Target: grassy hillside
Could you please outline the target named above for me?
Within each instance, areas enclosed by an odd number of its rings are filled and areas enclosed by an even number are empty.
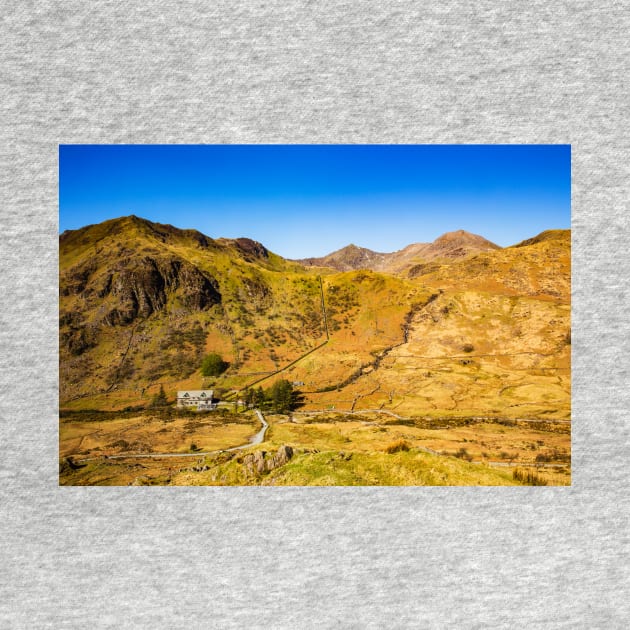
[[[97,425],[80,413],[60,422],[61,456],[87,459],[80,467],[65,466],[62,478],[66,483],[429,484],[519,484],[510,471],[487,467],[482,462],[493,460],[496,465],[555,466],[556,473],[545,472],[547,481],[565,484],[570,477],[570,288],[571,232],[551,230],[503,250],[480,237],[457,231],[430,244],[415,244],[381,261],[384,270],[352,269],[344,271],[287,261],[250,239],[214,239],[193,230],[181,230],[131,216],[64,233],[60,238],[60,407],[67,412],[101,410]],[[248,385],[267,387],[280,377],[298,383],[304,400],[300,412],[326,412],[334,415],[276,419],[263,448],[295,447],[296,458],[261,478],[251,478],[236,457],[208,458],[203,476],[183,461],[166,467],[156,461],[117,463],[104,459],[127,451],[186,454],[194,441],[205,450],[222,449],[242,443],[258,430],[256,417],[180,418],[164,422],[151,403],[162,387],[172,403],[178,389],[212,387],[226,400],[235,400]],[[203,377],[200,370],[203,356],[217,351],[230,366],[220,377]],[[411,448],[392,455],[382,450],[393,440],[405,440]],[[367,415],[353,424],[342,413],[361,411]],[[367,418],[376,411],[385,413],[375,426]],[[372,254],[364,252],[354,261],[361,266]]]
[[[157,225],[132,216],[66,233],[60,238],[60,363],[62,407],[114,408],[147,404],[162,384],[172,399],[177,389],[209,384],[198,371],[204,354],[216,350],[231,364],[227,372],[211,384],[226,390],[241,388],[282,368],[321,345],[281,374],[288,379],[304,383],[307,403],[315,408],[388,408],[410,414],[472,414],[570,417],[570,232],[552,231],[510,248],[485,251],[465,258],[431,263],[397,275],[365,270],[342,272],[303,267],[279,257],[251,240],[212,239],[193,231]],[[327,315],[322,312],[322,291]]]
[[[353,348],[352,362],[357,356],[362,361],[400,336],[400,327],[408,308],[409,297],[416,293],[405,280],[366,272],[324,277],[322,284],[316,272],[286,261],[250,240],[209,239],[198,233],[151,224],[133,216],[65,234],[61,236],[60,255],[61,304],[60,309],[61,405],[81,404],[87,398],[96,397],[96,406],[138,404],[162,383],[172,396],[177,388],[201,385],[199,369],[202,356],[209,351],[219,351],[231,365],[219,384],[226,388],[243,386],[262,372],[274,371],[327,340],[327,329],[332,338],[327,352],[330,363]],[[347,377],[353,369],[336,368],[332,377]],[[322,311],[322,286],[328,307],[326,323]]]
[[[250,475],[243,463],[243,457],[235,456],[226,463],[213,466],[207,471],[200,472],[185,470],[173,476],[170,482],[174,485],[260,485],[283,486],[353,486],[376,485],[394,486],[409,485],[431,486],[452,485],[488,485],[492,486],[523,485],[514,479],[509,471],[503,471],[464,462],[455,458],[446,458],[415,450],[405,451],[389,454],[381,452],[363,453],[349,453],[342,451],[328,450],[315,453],[301,451],[288,464],[263,476]]]

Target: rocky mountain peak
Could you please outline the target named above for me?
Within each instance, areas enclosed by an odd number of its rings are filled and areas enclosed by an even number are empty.
[[[302,259],[298,261],[304,265],[309,266],[317,266],[328,267],[343,271],[347,271],[361,269],[371,269],[382,264],[387,255],[366,248],[362,248],[352,243],[323,257]]]
[[[248,238],[241,237],[234,240],[235,244],[244,254],[252,256],[256,258],[263,258],[265,259],[269,257],[269,251],[260,243]]]
[[[492,249],[498,249],[500,247],[481,236],[460,229],[455,231],[444,233],[433,242],[434,245],[443,245],[456,243],[460,245],[467,244],[481,246],[486,246]]]
[[[457,231],[447,232],[439,237],[425,249],[422,253],[427,259],[446,258],[463,258],[467,256],[485,251],[498,250],[502,248],[479,235],[473,234],[463,230],[455,230]]]

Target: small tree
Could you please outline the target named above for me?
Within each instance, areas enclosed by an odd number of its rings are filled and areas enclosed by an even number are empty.
[[[204,357],[201,367],[202,376],[211,376],[215,377],[221,375],[227,369],[229,364],[223,360],[223,359],[218,353],[212,352]]]
[[[294,401],[293,388],[290,382],[285,379],[278,380],[266,391],[266,396],[269,401],[274,412],[279,413],[288,413],[292,410]]]
[[[152,404],[153,407],[162,407],[168,405],[167,397],[162,385],[160,385],[160,389],[158,393],[153,397]]]
[[[265,393],[260,385],[253,393],[253,402],[254,406],[259,407],[263,406],[265,402]]]

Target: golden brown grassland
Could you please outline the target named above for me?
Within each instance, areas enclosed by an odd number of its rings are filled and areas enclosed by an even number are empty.
[[[408,420],[405,425],[386,415],[354,415],[332,414],[324,416],[268,416],[270,426],[263,444],[240,451],[178,458],[110,458],[143,453],[191,453],[192,444],[198,452],[217,451],[245,443],[259,428],[250,412],[185,414],[165,410],[160,412],[93,414],[69,413],[62,419],[60,427],[60,452],[63,458],[70,456],[72,465],[62,459],[61,483],[69,485],[185,484],[204,485],[522,485],[511,476],[514,468],[535,468],[538,475],[550,485],[570,485],[570,435],[566,426],[546,424],[540,427],[507,421],[491,422],[450,421],[450,426],[427,420]],[[246,454],[263,450],[272,454],[282,445],[289,445],[295,450],[295,457],[282,467],[263,475],[251,475],[242,461]]]

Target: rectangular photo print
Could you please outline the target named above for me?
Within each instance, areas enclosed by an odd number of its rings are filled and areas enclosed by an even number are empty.
[[[59,150],[59,406],[59,485],[468,486],[571,485],[571,149],[569,145],[60,145]]]

